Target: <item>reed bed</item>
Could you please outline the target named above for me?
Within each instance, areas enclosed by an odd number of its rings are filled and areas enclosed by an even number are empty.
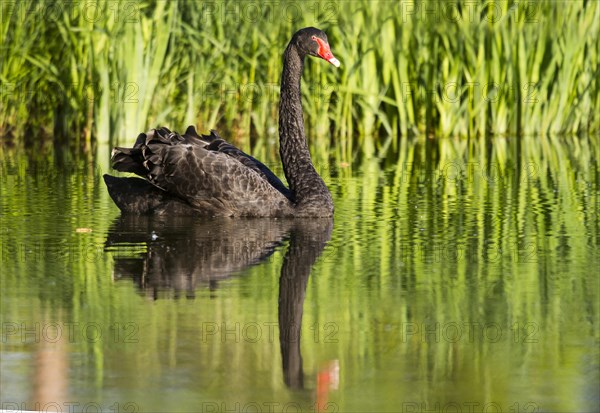
[[[398,154],[403,137],[422,135],[430,137],[512,135],[598,134],[599,130],[599,62],[600,5],[593,1],[486,2],[392,1],[241,2],[81,0],[3,2],[0,32],[2,43],[0,130],[2,141],[28,144],[42,139],[79,148],[101,143],[130,143],[138,132],[160,124],[180,129],[191,123],[205,131],[215,127],[235,143],[266,157],[276,153],[278,85],[282,64],[282,52],[291,34],[300,27],[314,25],[327,31],[333,51],[343,64],[338,70],[321,62],[308,62],[303,88],[306,128],[319,152],[332,153],[346,162],[361,154],[367,157]]]

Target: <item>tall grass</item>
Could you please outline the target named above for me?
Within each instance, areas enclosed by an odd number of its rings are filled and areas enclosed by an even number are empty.
[[[600,6],[595,1],[486,2],[474,3],[365,1],[276,2],[121,1],[98,0],[81,2],[51,1],[3,2],[0,32],[2,43],[0,130],[4,141],[24,142],[44,136],[72,145],[111,141],[130,142],[138,132],[162,123],[179,129],[192,122],[202,129],[219,128],[224,136],[262,156],[275,152],[278,88],[283,49],[294,30],[311,24],[327,31],[333,51],[343,64],[339,71],[321,62],[308,63],[303,92],[307,129],[320,151],[329,152],[332,137],[338,158],[350,161],[358,152],[367,156],[397,153],[402,137],[416,135],[441,136],[581,134],[599,132],[599,58]]]

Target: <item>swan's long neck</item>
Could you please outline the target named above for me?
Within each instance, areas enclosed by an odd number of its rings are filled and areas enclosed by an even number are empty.
[[[279,113],[280,156],[283,164],[284,172],[295,201],[297,205],[308,204],[321,205],[328,208],[333,206],[330,194],[325,184],[316,171],[312,162],[305,136],[300,88],[304,62],[304,56],[300,54],[296,46],[291,42],[284,53],[284,64],[281,82]]]

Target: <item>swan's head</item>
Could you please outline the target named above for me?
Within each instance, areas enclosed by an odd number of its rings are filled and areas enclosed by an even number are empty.
[[[292,40],[296,45],[298,47],[306,53],[310,55],[324,59],[336,67],[340,66],[339,59],[335,58],[330,49],[326,34],[322,31],[313,27],[308,27],[297,31]]]

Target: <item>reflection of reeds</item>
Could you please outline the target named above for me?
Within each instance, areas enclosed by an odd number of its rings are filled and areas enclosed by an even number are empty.
[[[346,290],[348,312],[337,316],[341,323],[350,323],[349,337],[361,337],[352,354],[366,352],[366,358],[406,371],[409,383],[401,399],[421,407],[420,403],[501,400],[501,404],[522,400],[543,404],[549,377],[521,390],[510,387],[514,380],[537,376],[544,365],[582,367],[582,359],[598,357],[597,349],[600,308],[597,295],[599,283],[595,268],[600,264],[598,253],[600,247],[598,165],[594,157],[600,150],[598,139],[567,140],[526,137],[519,139],[493,138],[489,147],[483,139],[470,142],[444,139],[410,143],[400,150],[399,161],[386,172],[366,162],[355,179],[345,180],[343,201],[338,202],[338,214],[344,217],[361,216],[358,220],[335,219],[344,222],[343,237],[335,237],[331,246],[337,253],[334,263],[323,262],[331,288]],[[577,410],[576,403],[567,392],[590,393],[590,389],[565,389],[555,382],[549,387],[562,396],[556,410]],[[564,339],[571,334],[590,337],[589,346],[571,346]],[[329,292],[323,288],[306,299],[323,303]],[[346,265],[356,277],[340,277],[335,265]],[[453,341],[457,326],[462,328],[462,336]],[[489,338],[481,335],[485,325],[490,327]],[[365,337],[360,333],[375,329],[374,335]],[[337,311],[325,304],[320,312]],[[403,388],[395,382],[388,392]],[[362,284],[344,288],[349,281]],[[420,388],[422,393],[411,393],[411,388]],[[357,406],[368,406],[356,397]],[[368,353],[379,348],[383,354]],[[472,341],[469,329],[476,329]],[[503,335],[495,342],[496,331]],[[571,378],[582,373],[568,372]],[[372,309],[374,298],[379,303]]]
[[[247,149],[252,145],[259,153],[273,152],[270,143],[276,139],[276,109],[282,49],[294,29],[310,24],[327,30],[333,50],[343,63],[338,71],[315,61],[307,65],[304,93],[307,129],[322,150],[327,150],[331,131],[341,159],[350,160],[358,150],[367,155],[399,151],[399,136],[422,134],[441,136],[467,136],[491,134],[536,134],[597,132],[600,126],[596,109],[600,106],[598,41],[600,8],[595,1],[489,2],[460,8],[436,1],[413,2],[365,1],[278,2],[261,6],[262,14],[252,14],[238,2],[142,2],[97,0],[84,2],[2,2],[2,105],[0,111],[0,129],[21,141],[40,129],[74,145],[81,139],[132,141],[137,132],[158,124],[185,125],[192,122],[204,130],[217,127]],[[293,9],[296,21],[288,16]]]
[[[62,334],[60,327],[58,328],[47,328],[45,334],[45,340],[36,341],[37,347],[32,379],[33,385],[33,389],[31,399],[31,403],[43,406],[54,405],[62,405],[68,400],[69,376],[68,341],[66,334]],[[56,321],[53,319],[45,319],[42,324],[46,326],[50,325]],[[60,411],[60,409],[48,409],[48,411]]]
[[[594,366],[599,337],[598,254],[600,248],[598,166],[599,141],[594,138],[567,139],[527,137],[462,140],[401,140],[397,159],[384,165],[367,159],[357,172],[346,168],[335,171],[340,178],[328,178],[336,205],[334,235],[309,278],[305,303],[301,349],[307,378],[324,360],[339,359],[341,389],[361,385],[361,392],[331,392],[331,401],[340,404],[340,410],[395,411],[399,402],[497,402],[504,412],[515,403],[535,403],[553,411],[582,411],[584,397],[569,397],[591,390],[579,387],[587,364]],[[276,329],[278,279],[285,248],[278,250],[269,262],[248,270],[245,277],[235,278],[216,291],[200,288],[194,301],[169,299],[152,302],[139,297],[131,281],[112,281],[113,257],[102,249],[108,224],[106,208],[117,211],[100,184],[100,172],[75,159],[69,169],[75,173],[62,173],[61,164],[50,155],[31,160],[0,148],[0,199],[2,210],[2,322],[37,322],[46,309],[62,308],[55,321],[101,326],[104,339],[91,343],[79,338],[69,346],[84,362],[72,364],[76,376],[94,381],[94,389],[119,385],[125,394],[144,394],[129,400],[156,408],[169,402],[144,390],[163,378],[166,387],[175,374],[197,384],[205,398],[243,401],[272,400],[273,392],[285,392],[280,367],[278,336],[269,337],[269,328]],[[218,389],[247,389],[250,375],[226,373],[230,365],[270,383],[264,393],[242,390],[234,395]],[[246,342],[238,331],[252,322],[261,326],[263,335],[258,342]],[[220,327],[227,322],[233,333],[206,337],[207,325]],[[29,351],[11,336],[5,350]],[[137,325],[136,343],[125,342],[131,323]],[[454,343],[450,339],[455,324],[463,328],[462,337]],[[365,395],[390,394],[388,399],[366,400]],[[75,233],[80,227],[93,228],[92,233]],[[477,336],[469,339],[468,328],[477,328]],[[195,399],[186,392],[177,403]],[[484,326],[489,326],[489,337],[480,336]],[[549,391],[557,397],[543,405]],[[578,388],[564,387],[563,377]],[[423,333],[425,328],[435,329],[428,337]],[[498,327],[503,337],[494,342]]]

